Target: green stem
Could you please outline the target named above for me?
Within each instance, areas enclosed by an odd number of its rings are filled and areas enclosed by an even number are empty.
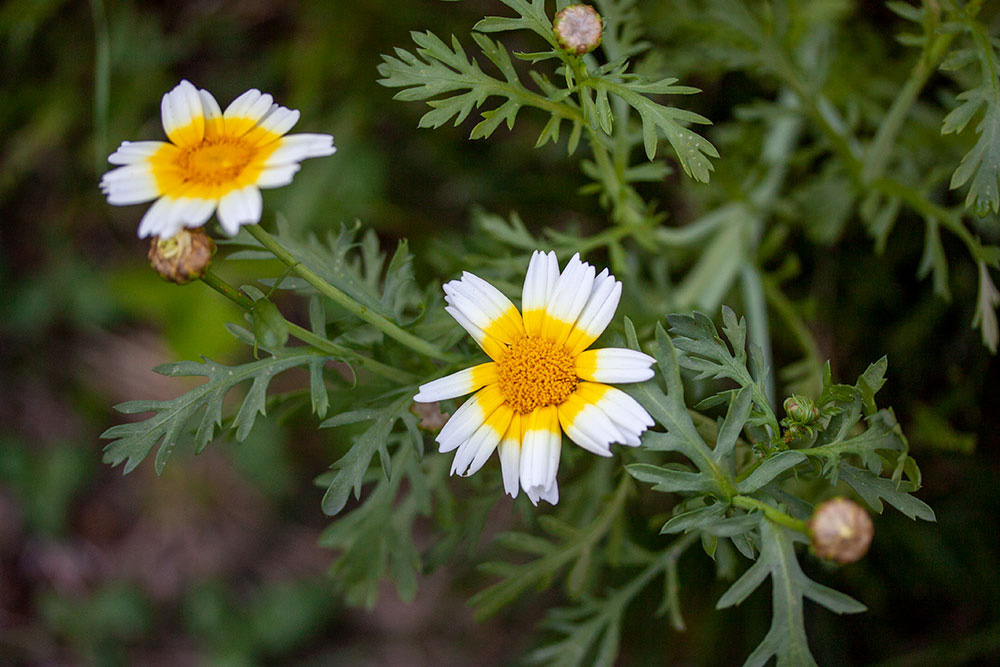
[[[201,279],[204,283],[242,308],[248,311],[252,310],[253,306],[253,301],[241,292],[232,287],[231,285],[220,277],[209,268]]]
[[[347,360],[381,377],[397,382],[408,382],[417,379],[412,374],[397,368],[391,367],[376,360],[360,355],[355,351],[332,342],[300,326],[285,319],[290,334],[314,348],[339,358]],[[253,310],[254,301],[234,288],[208,268],[201,281],[247,311]]]
[[[983,261],[995,267],[995,260],[985,252],[981,243],[968,229],[963,223],[960,216],[949,210],[931,201],[919,191],[893,179],[883,178],[875,181],[870,185],[886,195],[898,198],[924,217],[936,220],[960,239],[976,261]]]
[[[955,36],[955,33],[944,33],[937,36],[925,49],[922,55],[913,68],[907,80],[885,116],[882,120],[873,140],[866,153],[861,173],[862,182],[868,183],[882,175],[892,151],[892,147],[909,111],[929,78],[937,69]]]
[[[625,180],[624,173],[626,162],[621,155],[613,155],[607,148],[600,134],[589,122],[585,122],[594,160],[600,174],[601,185],[613,204],[613,216],[620,225],[627,227],[635,227],[641,225],[646,219],[645,210],[641,199],[635,191]],[[578,58],[571,58],[569,62],[576,88],[581,110],[585,110],[592,105],[587,83],[590,79],[583,61]],[[627,118],[615,119],[617,143],[627,123]]]
[[[733,505],[745,509],[762,511],[767,519],[772,522],[802,533],[808,534],[808,527],[806,522],[795,518],[768,504],[749,496],[738,495],[733,497],[731,501]]]
[[[360,304],[348,295],[325,280],[318,274],[297,259],[274,238],[259,225],[249,225],[244,228],[267,249],[279,259],[285,263],[322,294],[355,316],[377,328],[386,335],[416,352],[432,358],[444,361],[452,361],[451,357],[435,345],[406,331],[388,319]]]
[[[814,97],[799,79],[784,53],[778,68],[780,75],[794,91],[807,115],[821,130],[831,143],[835,153],[844,163],[855,182],[862,189],[874,189],[886,195],[897,197],[920,214],[937,220],[963,242],[974,259],[995,265],[980,243],[962,222],[961,216],[933,203],[921,192],[891,178],[883,177],[867,182],[863,178],[865,164],[858,156],[846,137],[832,125],[816,104]],[[904,100],[894,112],[898,119],[892,120],[893,124],[901,123],[908,107]],[[887,143],[898,130],[889,126],[884,132],[883,142]],[[919,79],[915,78],[910,87],[916,87]],[[877,173],[873,166],[869,168],[871,174]],[[932,50],[932,55],[937,54],[936,45]],[[918,87],[913,93],[919,93]]]

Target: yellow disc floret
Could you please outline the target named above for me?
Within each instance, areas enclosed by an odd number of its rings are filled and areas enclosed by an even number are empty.
[[[237,139],[216,142],[204,141],[199,145],[182,150],[177,165],[184,174],[186,179],[202,185],[218,185],[231,183],[237,180],[243,170],[254,158],[255,148]]]
[[[165,143],[150,160],[160,193],[172,196],[185,196],[209,199],[218,198],[233,190],[256,183],[267,159],[281,143],[276,140],[281,137],[261,131],[259,136],[236,136],[226,133],[204,138],[189,145],[178,146]]]
[[[549,339],[530,335],[522,335],[510,344],[505,355],[497,362],[498,384],[507,404],[520,414],[530,414],[535,408],[561,404],[575,389],[579,381],[575,371],[574,358],[563,346]]]

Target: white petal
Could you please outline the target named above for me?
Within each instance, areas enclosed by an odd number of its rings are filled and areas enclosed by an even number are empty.
[[[509,343],[522,332],[518,327],[520,316],[515,320],[504,315],[497,314],[492,304],[470,292],[457,281],[452,281],[443,287],[446,294],[445,301],[450,307],[460,312],[466,319],[485,334],[490,330],[490,335],[500,343]]]
[[[336,150],[333,144],[333,136],[326,134],[295,134],[285,136],[280,140],[281,144],[276,150],[269,155],[264,164],[267,167],[298,162],[308,158],[326,156],[334,154]]]
[[[462,281],[476,291],[479,296],[485,300],[489,301],[500,313],[504,313],[509,309],[514,307],[513,303],[499,290],[487,281],[469,272],[463,272],[462,277]]]
[[[551,251],[547,254],[541,251],[535,251],[532,255],[526,274],[522,292],[522,312],[544,309],[552,289],[557,281],[559,276],[558,263],[555,253]]]
[[[106,195],[109,203],[113,205],[127,205],[147,202],[157,198],[162,194],[155,178],[149,165],[140,163],[119,167],[104,174],[100,183],[100,188]]]
[[[180,145],[189,145],[201,140],[204,135],[204,113],[200,95],[197,88],[187,80],[182,80],[175,88],[163,96],[161,107],[162,123],[166,133],[173,143]]]
[[[567,346],[572,354],[579,354],[601,335],[613,317],[621,297],[622,285],[605,269],[596,279],[590,296],[576,322],[574,329],[567,342]]]
[[[144,141],[134,142],[124,141],[117,150],[108,157],[109,163],[117,165],[126,165],[138,162],[144,162],[152,155],[162,148],[167,143],[158,141]]]
[[[591,294],[595,279],[595,269],[590,265],[580,261],[578,252],[570,260],[554,286],[545,307],[546,313],[549,317],[564,323],[575,323]]]
[[[465,395],[477,390],[489,383],[496,381],[496,370],[494,364],[483,364],[478,366],[468,368],[421,385],[413,400],[419,402],[432,402],[450,399]]]
[[[161,197],[148,209],[141,219],[138,231],[139,238],[145,238],[149,236],[156,236],[162,238],[168,238],[177,234],[183,226],[177,215],[177,200],[167,197]]]
[[[516,313],[516,308],[501,292],[487,282],[466,271],[461,279],[450,281],[443,286],[446,296],[446,302],[462,310],[468,319],[485,331],[494,325],[499,325],[492,331],[504,342],[510,342],[516,337],[524,333],[520,315]]]
[[[236,234],[240,225],[247,224],[255,224],[260,221],[262,213],[262,197],[259,189],[254,184],[241,189],[235,190],[223,196],[218,205],[218,219],[226,234],[231,236]]]
[[[260,188],[272,188],[281,187],[292,182],[294,174],[300,169],[300,165],[296,163],[271,167],[263,169],[258,177],[256,185]]]
[[[182,216],[182,221],[185,227],[190,228],[195,228],[203,226],[208,220],[216,209],[217,203],[215,200],[210,200],[195,198],[187,198],[187,204]]]
[[[520,424],[521,416],[515,413],[507,433],[498,445],[498,454],[500,459],[502,475],[505,492],[513,498],[517,497],[520,487],[519,467],[521,448],[521,428]]]
[[[629,383],[645,381],[653,377],[654,372],[651,367],[655,359],[639,351],[621,348],[603,348],[594,350],[587,350],[577,355],[576,360],[577,373],[582,379],[604,383]]]
[[[632,423],[642,426],[639,433],[654,425],[654,420],[644,408],[633,397],[618,389],[610,387],[599,403],[600,407],[617,421],[619,418],[626,423]]]
[[[223,130],[223,118],[222,111],[217,101],[213,95],[204,89],[198,89],[199,96],[205,118],[205,133],[207,137],[214,137],[219,135]]]
[[[588,402],[574,393],[559,408],[559,416],[560,424],[572,441],[585,449],[601,456],[611,456],[610,443],[623,443],[631,439],[622,433],[602,408],[597,404]]]
[[[262,118],[272,109],[273,99],[270,94],[262,94],[258,89],[250,89],[233,100],[223,113],[225,119],[235,118],[253,120],[255,123]]]
[[[472,436],[458,447],[451,469],[451,474],[457,473],[464,476],[472,475],[481,468],[492,454],[509,425],[513,412],[509,407],[501,406],[480,426]]]
[[[440,452],[446,453],[457,448],[462,444],[485,422],[486,416],[478,402],[473,398],[465,401],[448,420],[436,438]]]
[[[553,486],[557,472],[561,448],[561,433],[554,432],[548,428],[529,428],[525,434],[520,457],[520,471],[521,485],[533,503],[537,504],[539,498],[548,500],[551,496]]]
[[[258,127],[276,135],[281,136],[285,135],[298,121],[301,113],[297,110],[292,110],[282,106],[275,106],[268,114],[259,121]]]
[[[493,389],[486,387],[464,402],[448,420],[436,438],[440,452],[446,452],[454,450],[469,438],[486,420],[497,408],[504,401],[498,389]]]
[[[484,331],[470,320],[465,315],[460,309],[450,305],[445,307],[445,311],[448,312],[481,346],[487,335]]]

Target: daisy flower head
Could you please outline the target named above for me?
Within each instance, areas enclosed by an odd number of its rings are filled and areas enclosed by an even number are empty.
[[[473,475],[498,449],[505,491],[514,498],[522,488],[534,505],[541,499],[553,504],[558,502],[557,474],[564,431],[575,444],[599,456],[611,456],[610,443],[638,446],[640,434],[654,424],[649,414],[631,396],[605,383],[641,382],[652,377],[654,358],[640,352],[623,348],[586,349],[602,334],[618,307],[622,286],[606,269],[599,273],[575,254],[560,274],[556,253],[536,251],[531,257],[523,287],[521,312],[493,285],[469,272],[444,285],[448,312],[471,335],[492,360],[422,385],[413,400],[420,402],[440,401],[476,392],[458,408],[436,437],[441,453],[457,449],[450,472]]]
[[[223,111],[210,93],[184,80],[164,96],[161,105],[162,123],[169,142],[153,141],[125,142],[107,159],[117,167],[103,175],[99,186],[111,205],[139,204],[155,200],[143,216],[138,229],[138,236],[172,237],[184,228],[202,227],[215,211],[226,234],[234,235],[241,225],[259,223],[262,212],[261,188],[273,188],[289,184],[303,159],[334,154],[333,137],[327,134],[286,134],[299,119],[300,112],[275,104],[271,95],[252,89],[239,96]]]

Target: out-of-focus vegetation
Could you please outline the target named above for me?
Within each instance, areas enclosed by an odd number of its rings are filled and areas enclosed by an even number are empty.
[[[223,323],[243,321],[241,312],[200,283],[182,288],[161,282],[145,265],[146,244],[134,238],[140,207],[109,208],[96,187],[108,153],[124,138],[160,138],[158,99],[183,77],[227,100],[254,86],[303,111],[299,130],[333,133],[340,153],[321,164],[306,164],[293,187],[266,192],[265,217],[276,210],[302,230],[328,230],[359,217],[386,240],[405,237],[438,267],[462,266],[448,251],[449,237],[467,234],[474,206],[499,214],[516,209],[531,229],[601,228],[607,215],[597,198],[569,196],[586,181],[565,156],[564,144],[531,149],[545,121],[526,112],[509,137],[503,128],[486,142],[465,139],[475,119],[455,130],[416,130],[423,107],[391,101],[393,91],[377,85],[379,55],[410,44],[409,30],[464,34],[484,14],[504,13],[499,2],[324,1],[162,2],[9,0],[0,11],[0,411],[0,663],[49,664],[506,664],[541,642],[536,623],[561,594],[552,590],[478,626],[464,601],[487,582],[468,565],[496,554],[485,537],[470,553],[434,557],[414,604],[403,604],[388,585],[371,612],[346,606],[341,585],[326,575],[332,556],[317,543],[326,523],[312,479],[343,451],[297,419],[259,421],[244,443],[218,443],[198,457],[179,451],[159,479],[148,462],[127,477],[101,464],[101,432],[118,418],[107,406],[134,398],[171,398],[190,386],[149,372],[155,364],[204,354],[223,362],[248,360]],[[874,548],[864,561],[833,574],[836,585],[868,604],[868,614],[842,617],[807,610],[810,640],[820,664],[981,665],[1000,658],[1000,536],[994,528],[1000,509],[1000,366],[969,326],[976,303],[977,266],[965,258],[951,262],[940,294],[914,276],[925,250],[925,224],[905,212],[878,253],[840,173],[818,182],[801,176],[825,167],[809,154],[802,156],[771,213],[783,221],[771,242],[783,252],[763,260],[782,281],[792,319],[774,318],[777,368],[795,362],[799,333],[780,322],[803,319],[839,377],[855,377],[884,353],[891,361],[881,399],[894,406],[924,473],[921,497],[937,511],[937,524],[917,524],[895,513],[879,517]],[[696,26],[717,21],[699,2],[647,2],[638,4],[658,61],[643,63],[705,90],[684,104],[714,121],[704,132],[723,154],[710,187],[675,176],[638,186],[681,227],[710,205],[741,197],[745,175],[726,165],[746,164],[761,144],[758,99],[777,99],[783,86],[765,62],[738,68],[702,46]],[[675,632],[653,612],[660,598],[647,590],[631,609],[623,636],[622,664],[724,665],[739,662],[768,630],[768,601],[760,595],[725,613],[712,608],[727,584],[692,556],[682,571],[686,632]],[[836,42],[834,62],[815,65],[837,70],[823,89],[856,129],[873,117],[873,100],[890,100],[912,64],[912,53],[893,39],[905,22],[877,2],[813,2],[815,39]],[[946,180],[975,140],[970,128],[942,144],[936,106],[956,104],[936,72],[901,140],[915,155],[942,160],[934,181]],[[489,515],[490,531],[516,523],[504,498]],[[1000,232],[996,211],[976,220],[978,234],[995,243]],[[979,19],[1000,33],[1000,10],[987,6]],[[943,252],[962,258],[959,241],[944,233]],[[301,375],[278,380],[301,387]]]

